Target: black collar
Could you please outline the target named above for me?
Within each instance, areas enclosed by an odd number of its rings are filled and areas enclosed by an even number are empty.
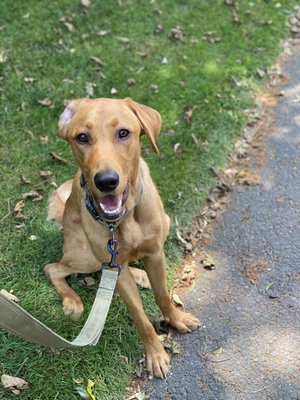
[[[88,211],[95,221],[96,221],[107,227],[110,231],[114,231],[121,221],[125,215],[134,208],[139,201],[141,197],[143,189],[143,175],[141,174],[140,182],[137,188],[137,192],[135,200],[134,205],[131,209],[126,211],[120,218],[114,221],[110,221],[106,219],[99,215],[94,205],[93,197],[91,193],[88,188],[87,183],[85,179],[83,174],[81,174],[80,179],[80,185],[84,190],[86,194],[85,203]]]

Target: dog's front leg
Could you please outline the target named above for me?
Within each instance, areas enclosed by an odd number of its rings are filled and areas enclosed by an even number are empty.
[[[154,292],[157,304],[161,310],[164,317],[167,322],[181,333],[190,332],[196,329],[200,326],[200,321],[190,313],[186,313],[176,308],[172,302],[167,288],[166,271],[166,264],[164,252],[160,251],[159,253],[144,258],[145,268],[149,277],[150,282]]]
[[[147,368],[151,375],[162,378],[165,378],[168,372],[170,359],[168,355],[165,351],[161,342],[152,325],[145,314],[135,281],[128,267],[123,265],[122,271],[118,279],[116,288],[126,305],[136,326],[138,333],[144,344],[146,357]]]

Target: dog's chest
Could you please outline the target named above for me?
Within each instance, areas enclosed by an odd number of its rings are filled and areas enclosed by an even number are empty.
[[[117,263],[124,263],[142,258],[148,253],[149,245],[149,236],[146,237],[139,224],[134,221],[129,219],[118,227],[115,232],[114,235],[118,243],[117,246],[118,250]],[[108,228],[91,219],[83,220],[83,226],[87,239],[94,255],[99,262],[108,261],[110,260],[110,255],[108,251],[108,242],[111,237],[111,234]]]

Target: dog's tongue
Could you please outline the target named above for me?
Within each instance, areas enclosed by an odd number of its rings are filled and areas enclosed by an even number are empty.
[[[122,194],[120,195],[108,195],[102,198],[101,198],[99,203],[102,210],[107,214],[115,214],[119,213],[122,207]]]

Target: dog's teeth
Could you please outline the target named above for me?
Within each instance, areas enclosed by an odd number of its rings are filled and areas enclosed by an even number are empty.
[[[113,210],[110,210],[105,207],[102,203],[99,203],[99,205],[103,212],[109,215],[113,215],[121,212],[121,208],[117,208]]]

